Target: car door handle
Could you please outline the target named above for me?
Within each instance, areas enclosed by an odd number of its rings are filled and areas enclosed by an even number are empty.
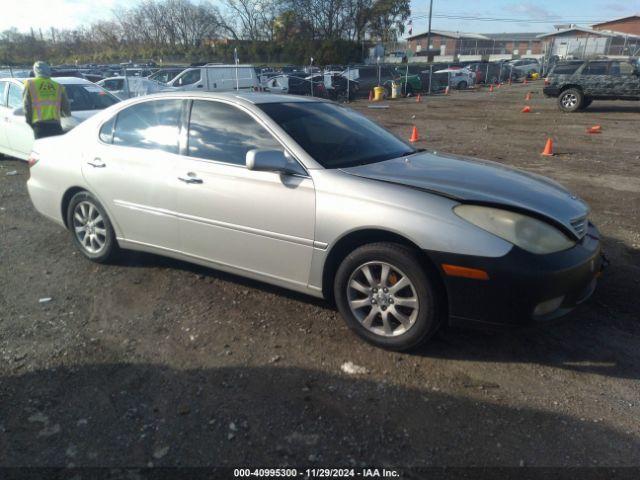
[[[199,178],[190,176],[186,176],[188,177],[178,177],[179,180],[185,183],[190,184],[202,184],[203,180]]]
[[[106,164],[99,158],[95,158],[91,161],[87,161],[87,164],[95,168],[105,168],[106,166]]]
[[[196,87],[198,88],[203,88],[203,85],[201,84]]]

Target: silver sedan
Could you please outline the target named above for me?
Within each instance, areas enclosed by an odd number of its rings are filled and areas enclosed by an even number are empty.
[[[592,294],[601,265],[599,232],[588,220],[588,205],[553,181],[494,163],[420,151],[351,109],[318,99],[265,94],[167,93],[129,100],[110,107],[63,136],[38,140],[31,155],[28,191],[37,210],[69,230],[77,249],[94,262],[108,262],[122,249],[143,250],[215,268],[333,301],[350,327],[365,340],[387,349],[405,350],[424,342],[446,321],[518,325],[549,320],[565,314]]]

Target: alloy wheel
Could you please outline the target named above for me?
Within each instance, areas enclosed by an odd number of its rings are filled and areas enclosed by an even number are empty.
[[[374,261],[363,264],[354,271],[347,284],[347,299],[352,313],[364,328],[375,334],[387,337],[392,337],[404,334],[414,325],[418,316],[420,304],[415,288],[409,277],[396,267],[386,262]]]
[[[578,99],[576,95],[572,93],[567,93],[569,94],[565,94],[562,98],[562,103],[563,107],[568,108],[572,108],[576,106],[578,102]]]
[[[80,244],[87,252],[94,254],[100,253],[104,249],[107,239],[107,231],[105,226],[104,219],[95,205],[91,202],[85,200],[77,204],[74,209],[73,216],[73,223],[74,233]]]

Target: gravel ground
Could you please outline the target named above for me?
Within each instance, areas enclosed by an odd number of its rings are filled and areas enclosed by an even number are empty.
[[[596,101],[585,113],[562,115],[551,100],[542,98],[539,84],[506,86],[494,91],[458,92],[417,102],[410,98],[388,103],[389,109],[372,110],[364,100],[352,105],[406,138],[415,123],[422,137],[420,147],[492,159],[549,176],[569,187],[591,204],[611,264],[592,299],[565,319],[537,330],[486,332],[448,329],[416,353],[400,354],[373,348],[352,335],[332,307],[321,301],[226,274],[151,255],[127,253],[114,265],[93,265],[74,250],[68,233],[36,214],[24,186],[29,173],[24,163],[4,158],[0,163],[0,466],[219,466],[348,465],[431,466],[640,466],[640,122],[640,104]],[[539,156],[548,135],[556,140],[557,157]],[[534,91],[530,114],[519,113],[527,90]],[[602,135],[586,135],[585,127],[602,124]],[[363,368],[345,368],[346,361]]]

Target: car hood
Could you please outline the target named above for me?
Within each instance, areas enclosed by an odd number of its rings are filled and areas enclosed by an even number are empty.
[[[579,224],[589,212],[588,206],[581,200],[559,184],[545,177],[515,169],[498,163],[465,157],[433,153],[421,152],[416,154],[371,164],[341,169],[345,173],[371,179],[404,185],[448,197],[461,202],[473,203],[505,207],[516,210],[523,210],[545,218],[561,226],[579,238],[583,234]]]

